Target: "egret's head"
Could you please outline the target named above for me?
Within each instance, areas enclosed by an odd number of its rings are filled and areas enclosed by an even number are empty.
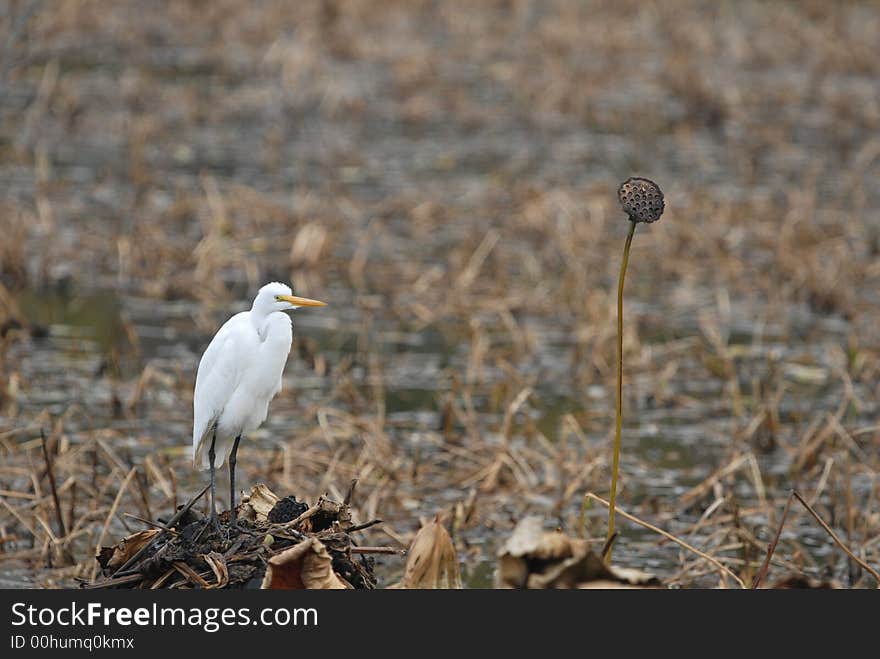
[[[294,296],[290,287],[278,282],[273,282],[263,286],[259,291],[253,303],[253,309],[268,313],[276,311],[286,311],[304,307],[321,307],[327,304],[323,302],[306,298]]]

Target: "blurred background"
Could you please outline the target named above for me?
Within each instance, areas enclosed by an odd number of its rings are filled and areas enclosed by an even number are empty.
[[[613,431],[616,279],[627,223],[616,202],[616,186],[631,174],[651,177],[664,189],[668,209],[659,223],[638,228],[627,279],[624,449],[619,505],[673,531],[748,578],[762,559],[790,489],[797,488],[865,561],[880,561],[880,411],[880,6],[877,2],[507,1],[488,2],[365,0],[128,2],[3,0],[0,11],[0,585],[59,586],[90,575],[95,547],[140,527],[112,507],[154,520],[199,490],[205,478],[190,467],[192,389],[198,358],[219,325],[269,280],[291,281],[297,294],[329,301],[327,309],[296,312],[294,349],[268,420],[239,455],[242,488],[264,481],[279,494],[343,496],[351,478],[358,478],[357,520],[385,519],[368,533],[371,542],[406,547],[420,521],[440,513],[454,536],[466,586],[490,586],[498,545],[525,513],[575,534],[585,491],[607,494]],[[860,586],[872,583],[801,509],[788,522],[770,572]],[[660,574],[671,586],[718,585],[711,566],[623,520],[615,560]],[[63,513],[59,528],[51,499],[39,428],[45,428]],[[586,530],[601,546],[606,510],[589,508]],[[381,584],[395,581],[404,559],[380,556]]]

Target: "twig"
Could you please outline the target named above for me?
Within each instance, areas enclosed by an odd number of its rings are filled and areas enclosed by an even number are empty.
[[[0,497],[0,505],[3,505],[22,525],[30,533],[35,541],[37,537],[37,534],[35,530],[21,515],[17,510],[6,502],[5,498]]]
[[[138,574],[124,576],[113,578],[98,582],[81,584],[81,589],[99,589],[108,588],[119,585],[141,581],[142,575]]]
[[[274,530],[268,534],[274,538],[279,538],[289,540],[293,542],[300,542],[306,538],[306,535],[293,529],[283,531]],[[265,533],[255,533],[242,529],[238,529],[243,533],[247,533],[252,536],[263,536],[268,535]],[[287,547],[282,548],[287,550]]]
[[[854,554],[838,537],[828,525],[802,497],[796,490],[791,493],[799,501],[830,536],[835,543],[853,560],[864,569],[871,574],[880,588],[880,573]]]
[[[713,557],[703,552],[666,531],[634,516],[630,514],[618,507],[615,511],[625,518],[667,538],[685,549],[710,562],[723,572],[735,580],[740,587],[745,589],[746,587],[742,579],[727,567]],[[591,492],[587,492],[584,496],[600,503],[606,507],[610,507],[609,502]]]
[[[181,561],[175,561],[172,566],[191,583],[196,586],[203,589],[208,589],[210,584],[198,573],[185,563]]]
[[[50,458],[47,446],[47,441],[44,429],[41,427],[40,432],[43,457],[46,465],[46,470],[50,485],[56,517],[61,538],[66,537],[67,533],[66,526],[64,521],[58,496],[54,471],[53,464]]]
[[[128,517],[145,524],[156,528],[161,529],[167,532],[175,532],[171,528],[159,522],[151,521],[130,513],[123,513],[124,516]]]
[[[290,521],[270,526],[270,534],[272,528],[276,528],[280,530],[290,529],[297,526],[302,522],[310,518],[319,512],[327,510],[329,501],[322,496],[318,500],[316,503],[296,518]]]
[[[356,478],[351,480],[347,493],[343,501],[343,505],[350,506],[358,481]]]
[[[716,483],[720,482],[723,478],[737,470],[748,461],[748,454],[740,454],[724,466],[718,469],[711,474],[699,484],[683,494],[679,500],[680,505],[679,509],[683,510],[687,508],[696,500],[711,489]]]
[[[350,548],[351,553],[366,554],[387,554],[402,555],[406,554],[406,549],[395,548],[391,547],[371,547],[363,546],[365,547],[354,546]]]
[[[135,483],[136,481],[144,508],[144,514],[147,519],[151,518],[153,516],[150,508],[149,493],[149,488],[146,476],[146,472],[139,469],[136,474]]]
[[[383,522],[383,520],[379,519],[375,519],[368,522],[357,525],[352,526],[345,529],[346,533],[350,533],[363,530]]]
[[[176,568],[171,567],[158,579],[150,586],[150,590],[154,590],[159,588],[176,572]]]
[[[774,553],[780,538],[790,507],[794,494],[793,492],[788,498],[785,505],[780,522],[775,535],[772,541],[768,547],[767,553],[763,563],[759,571],[756,575],[751,585],[751,589],[757,589],[760,584],[768,572],[771,559]]]
[[[69,524],[75,527],[75,515],[77,500],[77,483],[75,476],[70,489],[70,494],[67,519]]]
[[[0,497],[8,498],[27,499],[25,500],[35,501],[39,499],[37,495],[32,493],[15,491],[11,490],[0,489]]]
[[[604,559],[608,556],[611,549],[613,545],[619,536],[619,532],[615,531],[610,538],[606,539],[601,551],[600,556]]]

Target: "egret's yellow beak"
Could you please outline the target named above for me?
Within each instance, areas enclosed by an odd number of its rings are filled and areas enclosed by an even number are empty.
[[[328,305],[324,302],[312,299],[289,295],[277,295],[275,300],[281,301],[285,301],[293,305],[301,307],[322,307]]]

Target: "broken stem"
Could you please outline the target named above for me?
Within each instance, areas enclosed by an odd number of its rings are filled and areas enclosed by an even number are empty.
[[[67,532],[62,513],[56,485],[56,481],[54,473],[54,467],[49,454],[45,432],[43,428],[40,429],[42,450],[44,459],[56,516],[60,538],[66,538]]]
[[[407,550],[397,548],[387,547],[354,546],[350,548],[351,553],[364,554],[386,554],[403,555],[407,553]]]
[[[757,589],[760,584],[768,572],[771,559],[774,553],[780,538],[790,507],[794,494],[793,492],[786,502],[778,528],[772,541],[768,547],[768,551],[759,571],[752,582],[751,589]]]

